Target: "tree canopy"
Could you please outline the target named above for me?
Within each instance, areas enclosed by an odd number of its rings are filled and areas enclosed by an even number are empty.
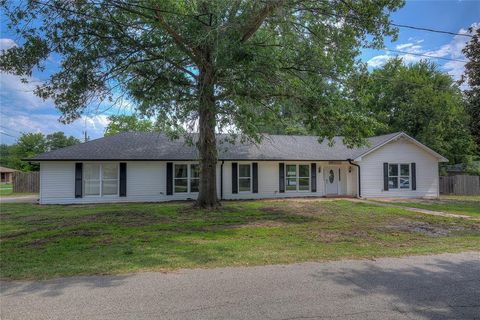
[[[200,191],[197,204],[208,207],[216,205],[215,169],[217,158],[215,131],[238,133],[259,141],[260,125],[278,121],[279,111],[286,106],[295,106],[295,113],[310,131],[322,138],[343,135],[348,146],[362,144],[364,136],[371,135],[375,122],[343,98],[343,81],[353,68],[361,46],[382,47],[384,35],[396,36],[396,30],[389,25],[389,14],[403,5],[403,0],[215,0],[207,1],[147,0],[134,2],[118,0],[50,1],[33,0],[23,3],[4,1],[3,7],[13,29],[24,39],[24,43],[5,52],[0,57],[0,70],[24,76],[31,74],[33,68],[42,68],[45,60],[52,54],[60,55],[60,69],[35,91],[40,97],[53,99],[65,122],[74,121],[93,103],[115,101],[124,96],[132,100],[140,114],[157,118],[161,127],[174,134],[195,131],[199,133],[196,143],[200,153]]]
[[[462,51],[468,59],[468,61],[465,66],[465,73],[462,80],[468,84],[469,88],[465,92],[467,103],[468,111],[471,117],[470,126],[472,133],[475,138],[477,146],[477,152],[480,156],[480,27],[475,30],[471,27],[469,30],[474,36]]]
[[[351,86],[355,100],[359,107],[369,110],[369,112],[381,125],[375,131],[375,135],[397,131],[403,131],[445,156],[449,159],[450,163],[469,163],[475,151],[475,145],[468,126],[469,118],[459,86],[449,75],[439,71],[435,64],[425,61],[407,65],[400,59],[392,59],[382,67],[370,72],[366,71],[357,75],[351,79]]]
[[[153,122],[148,119],[140,119],[135,115],[113,115],[108,117],[109,123],[105,130],[104,136],[109,136],[117,134],[123,132],[149,132],[154,131],[155,127]]]
[[[28,162],[23,160],[44,152],[51,151],[79,143],[81,142],[76,138],[72,136],[67,137],[64,133],[59,131],[51,134],[45,135],[41,133],[23,133],[14,145],[0,144],[0,164],[3,166],[24,171],[35,171],[39,170],[38,164]]]

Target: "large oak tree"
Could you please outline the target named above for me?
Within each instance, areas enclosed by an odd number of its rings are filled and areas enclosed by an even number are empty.
[[[3,0],[3,8],[10,21],[9,26],[24,40],[20,45],[4,52],[0,58],[1,70],[27,76],[53,54],[60,59],[60,69],[36,90],[42,98],[51,98],[62,115],[61,120],[68,122],[80,117],[89,104],[114,100],[121,94],[134,101],[138,112],[148,117],[155,116],[169,132],[198,131],[197,143],[201,168],[200,191],[197,202],[199,206],[210,207],[217,204],[215,170],[217,158],[215,131],[239,133],[256,141],[260,140],[259,124],[278,121],[279,108],[292,105],[309,130],[322,138],[342,134],[349,145],[359,144],[371,132],[374,122],[352,108],[343,98],[343,80],[352,68],[361,46],[382,47],[384,35],[395,35],[396,31],[389,26],[389,14],[403,5],[403,0],[204,0],[139,0],[135,1],[117,0],[31,0],[18,3]]]

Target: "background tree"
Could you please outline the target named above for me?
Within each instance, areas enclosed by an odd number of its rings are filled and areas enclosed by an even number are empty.
[[[72,136],[67,137],[64,133],[59,131],[46,136],[41,133],[24,133],[20,136],[15,144],[12,145],[0,144],[0,165],[23,171],[35,171],[39,170],[39,165],[34,163],[30,163],[24,160],[44,152],[51,151],[61,148],[80,143],[78,139]]]
[[[44,152],[48,151],[47,142],[45,136],[41,133],[23,133],[17,141],[17,142],[13,147],[13,158],[14,168],[24,171],[39,171],[39,165],[34,163],[30,163],[23,160]]]
[[[64,132],[59,131],[54,133],[46,135],[46,141],[47,151],[51,151],[69,146],[80,143],[80,140],[72,136],[67,137],[64,133]]]
[[[115,134],[123,132],[150,132],[154,131],[155,127],[153,122],[147,119],[140,119],[134,115],[113,115],[108,117],[109,123],[106,128],[104,135],[107,136],[115,135]]]
[[[470,125],[471,131],[476,140],[477,150],[477,154],[480,155],[480,29],[478,26],[475,30],[472,26],[468,31],[473,34],[473,37],[462,51],[468,59],[468,61],[465,66],[465,73],[462,78],[462,81],[468,83],[469,87],[465,92],[467,103],[468,112],[471,118]]]
[[[24,40],[21,46],[11,48],[0,57],[0,70],[28,76],[52,54],[60,55],[61,67],[36,92],[40,97],[52,98],[62,115],[61,121],[69,122],[79,117],[88,105],[94,102],[114,100],[119,91],[134,101],[140,114],[157,117],[161,126],[174,135],[187,131],[198,130],[197,146],[200,160],[200,183],[197,204],[204,207],[216,206],[216,172],[217,152],[215,131],[238,132],[256,141],[260,139],[258,125],[276,121],[282,106],[291,105],[308,129],[321,137],[345,136],[345,142],[350,145],[360,144],[372,132],[375,122],[353,110],[343,100],[341,81],[352,69],[360,46],[382,47],[384,35],[397,35],[389,23],[389,13],[403,5],[403,0],[212,0],[208,1],[146,0],[133,2],[120,0],[90,1],[33,0],[19,3],[3,0],[3,9],[9,20],[9,28],[14,29]]]
[[[367,110],[383,125],[376,128],[375,135],[397,131],[403,131],[450,159],[450,164],[470,162],[475,151],[475,145],[468,126],[469,120],[462,94],[458,86],[449,75],[439,71],[435,64],[424,61],[408,65],[404,64],[401,59],[392,59],[383,66],[370,72],[365,71],[352,78],[353,98],[358,106]]]

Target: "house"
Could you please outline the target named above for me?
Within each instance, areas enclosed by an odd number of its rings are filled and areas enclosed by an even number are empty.
[[[17,170],[12,169],[0,166],[0,183],[12,183],[13,179],[13,173],[17,171]]]
[[[237,141],[232,145],[224,135],[218,135],[217,192],[220,199],[249,199],[315,196],[388,197],[439,197],[438,163],[448,160],[403,132],[368,138],[369,146],[351,149],[344,145],[340,137],[335,138],[333,147],[326,141],[319,143],[316,136],[303,136],[266,135],[259,145]],[[198,153],[195,146],[186,144],[184,139],[171,140],[161,133],[135,133],[131,132],[103,138],[45,153],[29,159],[40,163],[40,204],[66,204],[81,203],[162,201],[195,199],[198,193],[199,179]]]

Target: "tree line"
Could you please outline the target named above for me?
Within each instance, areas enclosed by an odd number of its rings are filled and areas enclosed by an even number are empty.
[[[72,136],[66,136],[63,132],[60,131],[45,135],[42,133],[23,133],[18,139],[15,144],[10,145],[4,144],[0,144],[0,165],[6,167],[23,171],[39,171],[39,165],[35,163],[31,163],[25,160],[27,159],[45,152],[54,150],[80,143],[80,140]]]

